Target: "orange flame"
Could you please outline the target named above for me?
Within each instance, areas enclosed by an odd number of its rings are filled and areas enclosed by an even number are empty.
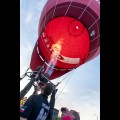
[[[52,59],[57,59],[57,58],[60,53],[61,49],[61,45],[63,41],[62,40],[58,40],[55,44],[52,45],[52,51],[53,49],[52,56],[51,55]]]
[[[46,70],[45,73],[49,74],[50,77],[52,73],[55,65],[57,61],[57,59],[61,51],[61,45],[63,41],[62,42],[63,38],[62,40],[58,40],[55,44],[53,44],[51,48],[52,48],[53,51],[52,52],[51,59],[49,63],[49,68],[48,66]]]

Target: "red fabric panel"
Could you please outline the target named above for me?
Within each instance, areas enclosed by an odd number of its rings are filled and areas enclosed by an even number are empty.
[[[49,62],[51,56],[50,49],[52,45],[53,44],[54,44],[59,40],[63,39],[62,48],[60,54],[68,58],[68,61],[70,61],[69,57],[70,58],[80,58],[80,62],[76,64],[71,64],[62,62],[58,60],[56,66],[62,68],[73,68],[80,65],[84,63],[84,62],[88,56],[90,44],[90,40],[88,32],[84,25],[79,21],[76,20],[76,19],[69,17],[57,17],[59,18],[55,18],[48,23],[44,32],[45,33],[45,37],[43,37],[41,36],[39,40],[39,46],[41,49],[43,54]],[[44,38],[45,40],[47,37],[47,42],[44,42]],[[49,47],[46,47],[48,43]]]
[[[31,57],[30,67],[33,71],[34,70],[39,66],[44,64],[44,63],[40,58],[37,52],[37,46],[36,43]]]

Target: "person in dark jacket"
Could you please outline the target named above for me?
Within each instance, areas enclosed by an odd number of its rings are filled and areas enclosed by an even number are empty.
[[[55,88],[51,96],[50,103],[50,108],[48,116],[46,120],[52,120],[53,113],[55,104],[55,96],[58,89]]]
[[[51,83],[46,83],[43,88],[43,92],[41,94],[37,95],[31,95],[22,107],[21,106],[20,113],[20,120],[46,120],[47,117],[48,119],[48,114],[49,116],[51,110],[50,109],[50,103],[48,101],[48,96],[52,93],[54,89],[54,85]],[[54,100],[53,102],[52,104],[55,105],[53,104],[54,102]]]

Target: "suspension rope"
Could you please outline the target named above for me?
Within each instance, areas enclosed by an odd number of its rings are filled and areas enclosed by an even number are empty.
[[[99,37],[100,37],[100,33],[99,35],[95,37],[95,38],[90,41],[91,43]]]
[[[74,0],[71,0],[71,1],[66,11],[64,16],[66,16],[67,13],[71,5]]]
[[[57,99],[63,91],[67,85],[71,78],[75,70],[75,68],[72,72],[70,77],[61,91],[56,98],[56,101]]]
[[[53,19],[56,8],[58,1],[58,0],[56,2],[56,4],[54,10],[52,17],[52,19]]]
[[[86,10],[92,1],[93,0],[90,0],[88,4],[82,13],[79,17],[78,20],[79,20]]]
[[[69,80],[68,78],[68,80],[63,88],[56,98],[57,99],[63,91],[70,80],[74,72],[78,65],[77,63],[75,67],[73,70],[73,71],[70,72],[65,78],[59,82],[60,85],[62,81],[63,83],[63,80],[68,77],[68,75],[72,74],[71,75]],[[80,53],[80,50],[79,51]]]
[[[100,18],[99,16],[94,22],[88,29],[89,30]]]

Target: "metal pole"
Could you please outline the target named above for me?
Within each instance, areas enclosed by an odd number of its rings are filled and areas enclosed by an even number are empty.
[[[29,67],[25,72],[24,76],[23,74],[21,78],[20,76],[20,81],[26,76],[27,72],[29,69]]]
[[[25,96],[32,86],[36,79],[34,78],[33,77],[30,81],[20,93],[20,100]]]
[[[20,93],[20,100],[25,96],[32,86],[33,84],[38,78],[41,73],[42,67],[40,65],[37,69],[39,68],[39,70],[37,74],[36,73],[35,77],[31,78],[30,82],[28,83]]]

